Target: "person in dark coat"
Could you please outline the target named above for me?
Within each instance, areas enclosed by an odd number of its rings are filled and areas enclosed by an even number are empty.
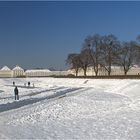
[[[15,96],[15,100],[19,100],[18,90],[17,85],[14,90]]]
[[[28,88],[30,86],[30,82],[28,82]]]
[[[15,86],[15,82],[13,80],[13,86]]]

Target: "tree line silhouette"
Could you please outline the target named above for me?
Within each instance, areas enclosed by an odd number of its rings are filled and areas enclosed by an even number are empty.
[[[118,66],[122,68],[124,72],[124,75],[127,75],[128,71],[134,66],[132,65],[139,65],[140,59],[140,35],[137,36],[136,41],[132,41],[126,42],[118,40],[116,36],[112,34],[106,35],[103,36],[98,34],[94,34],[93,36],[87,36],[84,41],[82,45],[82,49],[81,49],[80,53],[72,53],[68,54],[66,61],[67,64],[71,66],[71,69],[75,70],[75,71],[77,77],[79,69],[83,69],[84,73],[84,76],[86,76],[87,70],[88,67],[91,66],[93,67],[95,74],[95,76],[98,76],[99,72],[100,67],[101,68],[105,69],[105,71],[107,71],[109,77],[111,75],[111,71],[112,71],[111,67],[114,66]]]

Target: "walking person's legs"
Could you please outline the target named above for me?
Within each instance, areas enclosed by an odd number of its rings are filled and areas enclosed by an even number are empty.
[[[19,100],[19,95],[17,95],[17,100]]]

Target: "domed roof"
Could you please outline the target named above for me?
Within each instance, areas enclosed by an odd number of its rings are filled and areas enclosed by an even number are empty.
[[[20,67],[21,66],[16,65],[16,67],[12,69],[15,70],[25,70]]]
[[[5,71],[10,71],[11,69],[6,66],[5,66],[0,70]]]

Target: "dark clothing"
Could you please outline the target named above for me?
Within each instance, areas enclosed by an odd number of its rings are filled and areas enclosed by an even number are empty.
[[[19,95],[15,95],[15,100],[19,100]]]
[[[16,86],[14,90],[15,96],[15,100],[19,100],[18,89]]]
[[[13,82],[14,87],[15,86],[15,82]]]
[[[30,82],[28,82],[28,86],[30,86]]]
[[[18,89],[19,88],[15,87],[14,91],[17,96],[18,94]]]

